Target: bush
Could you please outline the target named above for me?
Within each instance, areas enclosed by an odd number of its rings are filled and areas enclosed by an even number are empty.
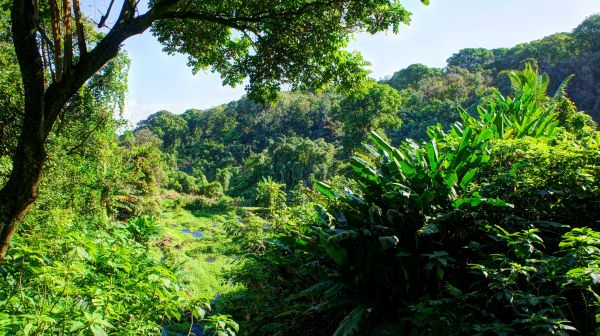
[[[174,171],[169,174],[168,178],[168,182],[166,185],[167,188],[180,192],[186,193],[188,194],[196,192],[198,188],[197,186],[196,179],[192,176],[180,171]]]
[[[141,244],[147,245],[150,240],[158,235],[159,231],[155,221],[153,217],[146,215],[129,220],[126,227],[133,239],[137,242]]]
[[[190,211],[209,211],[220,212],[228,210],[231,206],[235,199],[227,196],[222,196],[218,198],[210,198],[203,196],[195,196],[186,201],[183,207]]]
[[[141,218],[126,225],[112,222],[105,227],[98,227],[80,222],[66,222],[46,223],[45,227],[22,234],[16,237],[3,266],[3,274],[0,278],[0,300],[4,310],[0,317],[0,334],[15,335],[20,334],[58,334],[68,330],[72,333],[77,333],[98,335],[108,333],[119,335],[144,335],[160,333],[162,320],[167,319],[180,319],[182,310],[196,309],[180,291],[180,285],[171,266],[165,264],[144,245],[139,242],[153,222],[147,218]]]
[[[219,198],[224,196],[223,187],[220,182],[216,181],[214,181],[202,185],[198,187],[198,189],[197,194],[209,198]]]

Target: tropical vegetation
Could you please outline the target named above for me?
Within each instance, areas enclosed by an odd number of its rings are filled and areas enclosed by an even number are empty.
[[[451,56],[443,69],[414,64],[380,81],[368,78],[361,56],[344,51],[352,32],[376,33],[407,22],[410,14],[396,1],[211,1],[205,2],[154,1],[143,15],[137,5],[125,1],[117,24],[104,32],[81,12],[79,1],[0,1],[0,317],[0,335],[532,335],[598,335],[600,331],[600,145],[597,62],[600,51],[600,15],[592,15],[570,33],[561,33],[506,49],[464,49]],[[162,109],[130,128],[122,117],[130,60],[117,49],[126,38],[150,28],[169,53],[186,53],[193,70],[213,69],[231,86],[250,78],[248,96],[221,106],[175,114]],[[283,82],[290,91],[278,91]]]

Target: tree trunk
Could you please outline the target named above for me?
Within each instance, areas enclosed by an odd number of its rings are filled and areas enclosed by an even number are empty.
[[[35,19],[36,11],[34,2],[30,0],[14,0],[11,13],[13,39],[16,53],[21,71],[24,91],[24,118],[17,147],[12,157],[13,165],[10,177],[6,184],[0,191],[0,265],[4,259],[8,250],[12,237],[16,231],[18,224],[23,218],[37,196],[38,186],[46,156],[44,144],[48,134],[45,129],[44,76],[44,69],[36,38]]]
[[[16,152],[26,154],[18,158],[14,158],[12,173],[8,183],[0,190],[0,266],[4,260],[13,236],[16,231],[17,227],[33,203],[37,196],[38,185],[39,183],[46,156],[42,143],[32,138],[24,140],[26,135],[21,138],[20,149]]]

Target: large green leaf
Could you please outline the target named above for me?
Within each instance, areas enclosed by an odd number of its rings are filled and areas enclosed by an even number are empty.
[[[428,158],[430,166],[432,170],[433,171],[437,171],[438,167],[438,160],[439,154],[436,141],[435,139],[432,139],[431,142],[427,143],[426,147],[427,147]]]
[[[318,180],[315,184],[315,188],[324,195],[332,199],[335,199],[336,197],[335,193],[332,191],[331,186],[323,182],[319,181]]]
[[[366,324],[366,321],[369,315],[368,308],[361,306],[355,309],[346,316],[342,321],[332,336],[346,336],[365,335],[361,331],[363,325]]]
[[[467,186],[476,175],[478,171],[478,168],[472,168],[474,169],[470,169],[463,177],[460,183],[460,187],[465,190]]]

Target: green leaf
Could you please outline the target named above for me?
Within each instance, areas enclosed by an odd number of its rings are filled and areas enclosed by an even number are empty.
[[[397,245],[399,241],[399,239],[395,236],[380,236],[379,238],[379,242],[383,250],[389,249]]]
[[[415,198],[415,202],[420,206],[424,208],[426,208],[430,206],[432,201],[435,197],[435,194],[430,190],[425,190],[423,193]]]
[[[429,235],[437,233],[441,230],[440,229],[438,225],[433,223],[427,223],[419,230],[419,234],[422,235]]]
[[[374,147],[368,144],[364,143],[362,145],[369,153],[370,154],[374,157],[379,157],[380,155]]]
[[[23,332],[24,336],[29,336],[33,327],[33,323],[29,322],[31,323],[29,323],[23,328]]]
[[[193,311],[194,317],[197,319],[204,319],[204,318],[206,315],[206,310],[201,307],[195,307],[195,308]]]
[[[458,182],[458,178],[457,174],[453,171],[451,172],[445,176],[444,181],[445,184],[450,187],[455,186]]]
[[[489,199],[485,199],[486,203],[490,204],[491,205],[501,207],[505,207],[514,208],[514,205],[510,203],[508,203],[500,199],[496,198],[491,198]]]
[[[71,326],[70,331],[70,332],[74,332],[82,329],[86,326],[85,325],[83,322],[79,321],[74,321]]]
[[[472,119],[473,119],[468,113],[468,112],[461,107],[459,105],[458,109],[459,115],[464,125],[470,124],[472,123]]]
[[[341,248],[337,248],[333,246],[333,245],[326,242],[322,242],[323,247],[327,253],[332,259],[333,261],[339,265],[344,265],[347,261],[347,253],[345,249]]]
[[[428,160],[430,164],[432,171],[437,171],[438,167],[438,152],[437,145],[435,139],[432,139],[430,143],[427,143],[427,146]]]
[[[405,180],[406,178],[402,171],[402,167],[396,158],[395,157],[391,159],[390,166],[390,171],[393,177],[399,180]]]
[[[331,186],[323,182],[319,181],[318,180],[315,184],[315,188],[324,195],[332,199],[336,199],[337,198],[335,194],[332,192],[331,187]]]
[[[351,160],[351,165],[354,171],[358,173],[362,177],[372,181],[377,181],[379,178],[378,172],[372,167],[371,163],[359,157],[354,156]]]
[[[332,336],[347,336],[364,335],[361,331],[362,327],[366,322],[367,318],[369,314],[368,310],[364,307],[360,306],[348,314],[342,321]]]
[[[566,77],[561,83],[555,92],[555,93],[552,98],[553,101],[556,102],[562,99],[566,96],[566,88],[571,80],[573,79],[574,75],[575,74],[572,74]]]
[[[460,183],[460,187],[464,190],[476,175],[478,171],[478,168],[472,168],[474,169],[470,169],[463,177]]]
[[[400,161],[400,164],[402,171],[405,175],[409,177],[414,175],[417,171],[415,167],[411,164],[405,161]]]
[[[477,142],[485,142],[493,138],[494,136],[494,132],[490,129],[485,129],[481,131],[477,138]]]
[[[442,267],[437,267],[436,272],[437,276],[439,280],[442,280],[444,276],[444,268]]]
[[[391,156],[394,156],[394,148],[382,138],[379,134],[374,131],[373,130],[369,136],[372,141],[379,147],[386,152]]]
[[[90,330],[94,336],[103,336],[107,335],[103,327],[97,324],[93,324],[91,325],[90,326]]]
[[[468,126],[467,126],[464,131],[463,138],[462,136],[461,141],[457,149],[457,152],[459,152],[465,149],[469,143],[470,138],[473,132],[472,128]]]

